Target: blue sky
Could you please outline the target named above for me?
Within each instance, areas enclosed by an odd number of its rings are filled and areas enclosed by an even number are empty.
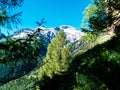
[[[16,10],[17,12],[22,11],[23,13],[21,18],[23,22],[22,21],[22,25],[19,25],[19,28],[36,28],[37,26],[36,21],[41,21],[41,18],[44,17],[47,22],[48,23],[43,25],[46,27],[54,27],[62,25],[70,25],[78,29],[80,29],[81,22],[83,17],[83,12],[85,8],[90,2],[90,0],[24,0],[24,2],[23,6],[19,8]]]
[[[21,16],[23,23],[24,24],[20,27],[31,28],[35,28],[37,26],[35,22],[38,21],[40,21],[43,16],[47,22],[47,24],[45,24],[45,27],[53,27],[63,25],[69,25],[73,26],[77,28],[80,28],[81,21],[83,16],[83,11],[85,8],[90,2],[90,0],[25,0],[23,6],[23,7],[18,9],[19,11],[23,11],[22,18]]]

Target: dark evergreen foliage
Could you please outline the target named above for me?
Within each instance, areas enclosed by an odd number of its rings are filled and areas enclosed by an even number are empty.
[[[0,26],[5,27],[11,29],[14,27],[16,27],[18,26],[16,25],[21,23],[20,15],[21,17],[22,12],[14,13],[16,14],[11,14],[11,11],[12,13],[14,9],[18,7],[21,7],[24,0],[0,0]]]

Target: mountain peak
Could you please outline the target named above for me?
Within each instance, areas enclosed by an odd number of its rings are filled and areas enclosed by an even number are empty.
[[[72,26],[66,25],[61,25],[60,28],[63,29],[74,28]]]
[[[62,25],[57,27],[51,28],[47,28],[40,26],[36,28],[33,30],[24,29],[21,31],[17,31],[14,33],[13,33],[12,37],[13,39],[22,38],[28,36],[28,34],[33,34],[36,30],[40,29],[42,30],[38,32],[39,36],[43,36],[41,39],[42,43],[44,41],[46,41],[45,43],[49,42],[48,41],[45,40],[45,36],[49,41],[50,42],[62,28],[62,31],[63,29],[65,33],[67,38],[68,43],[73,43],[80,39],[83,35],[83,33],[79,30],[78,30],[75,28],[71,26],[67,25]]]

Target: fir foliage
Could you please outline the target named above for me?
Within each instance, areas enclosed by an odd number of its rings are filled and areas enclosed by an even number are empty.
[[[54,38],[48,47],[48,49],[45,59],[44,58],[41,68],[40,66],[40,70],[38,76],[38,77],[40,81],[41,82],[39,82],[40,86],[42,86],[40,83],[45,84],[45,83],[48,80],[53,78],[58,75],[58,76],[60,75],[64,75],[68,69],[69,66],[71,62],[71,46],[67,45],[66,40],[66,36],[63,30],[60,30],[56,37]],[[44,83],[42,81],[44,81],[45,81]]]
[[[11,11],[12,13],[14,9],[18,7],[21,7],[23,2],[23,0],[0,0],[0,26],[11,29],[14,27],[16,27],[18,26],[16,25],[21,23],[20,15],[21,17],[22,12],[14,13],[16,14],[11,14]]]

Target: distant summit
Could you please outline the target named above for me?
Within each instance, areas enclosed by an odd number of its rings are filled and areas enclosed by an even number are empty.
[[[83,32],[79,31],[81,30],[78,30],[75,28],[71,26],[67,25],[64,25],[60,26],[52,28],[47,28],[40,26],[32,30],[28,29],[19,30],[13,33],[11,37],[14,39],[23,38],[29,36],[27,35],[32,35],[36,30],[40,30],[38,33],[39,36],[43,38],[40,38],[40,41],[45,42],[43,43],[49,44],[50,41],[51,43],[51,41],[61,29],[64,30],[65,33],[67,38],[67,42],[69,43],[73,43],[80,39],[83,35]]]

